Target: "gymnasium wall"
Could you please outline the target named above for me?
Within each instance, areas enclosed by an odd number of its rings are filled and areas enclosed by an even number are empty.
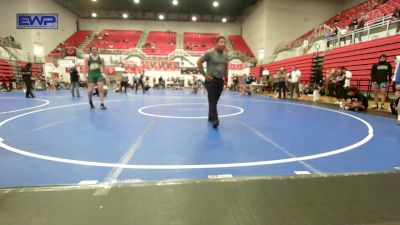
[[[217,23],[195,22],[177,22],[163,21],[123,20],[101,19],[80,19],[80,29],[85,30],[98,30],[107,29],[130,30],[141,30],[146,32],[153,31],[174,31],[178,33],[189,32],[217,33],[221,33],[226,35],[231,34],[240,34],[240,24],[234,23]]]
[[[275,48],[285,43],[289,43],[330,18],[341,10],[343,6],[343,1],[333,0],[294,0],[265,0],[260,2],[247,18],[245,18],[242,24],[243,30],[243,36],[256,55],[259,49],[265,49],[265,58],[264,63],[271,56]]]
[[[33,45],[41,45],[44,49],[44,54],[47,54],[57,46],[57,44],[65,40],[76,31],[76,25],[77,17],[68,10],[51,0],[13,0],[9,1],[1,0],[2,2],[0,9],[0,27],[1,35],[4,36],[12,35],[15,39],[17,43],[21,44],[22,49],[33,53]],[[52,30],[37,29],[33,30],[23,29],[16,29],[16,13],[58,13],[59,25],[57,30],[52,29]]]
[[[266,17],[267,19],[266,12],[267,4],[264,3],[267,1],[263,1],[255,6],[250,12],[247,16],[242,23],[242,36],[257,58],[258,58],[258,51],[265,48],[266,26]]]

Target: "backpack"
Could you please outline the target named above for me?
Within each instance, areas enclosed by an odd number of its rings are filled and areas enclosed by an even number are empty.
[[[398,115],[398,113],[396,109],[396,108],[399,103],[400,97],[395,100],[391,100],[390,105],[391,110],[393,115]]]

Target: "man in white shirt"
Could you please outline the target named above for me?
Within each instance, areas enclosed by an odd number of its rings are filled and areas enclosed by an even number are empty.
[[[345,46],[346,44],[346,37],[345,37],[347,34],[347,28],[349,27],[346,27],[344,28],[339,31],[340,36],[339,43],[339,47],[342,40],[343,41]]]
[[[294,89],[296,89],[297,99],[300,97],[299,84],[300,79],[301,75],[301,71],[296,67],[294,67],[290,75],[290,98],[293,99],[293,95]]]
[[[343,67],[342,69],[342,73],[346,74],[345,75],[345,82],[343,88],[344,86],[345,92],[345,99],[347,99],[347,94],[349,89],[352,76],[352,74],[347,68]]]
[[[262,71],[262,76],[269,76],[270,74],[269,70],[267,68],[263,68],[265,69]]]

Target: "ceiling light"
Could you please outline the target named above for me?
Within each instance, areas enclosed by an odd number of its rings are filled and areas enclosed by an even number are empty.
[[[174,5],[178,5],[178,0],[173,0],[172,3]]]
[[[134,3],[137,4],[141,1],[139,0],[134,0]]]
[[[93,2],[97,2],[97,0],[90,0]]]
[[[225,23],[227,22],[227,18],[222,18],[222,22]]]
[[[214,1],[213,4],[214,7],[218,7],[219,6],[219,2],[218,1]]]
[[[196,15],[195,17],[194,15],[192,18],[192,21],[196,21],[197,19]]]
[[[127,13],[123,13],[122,16],[125,20],[126,19],[128,18],[128,14]]]
[[[164,20],[165,16],[164,18],[164,15],[160,14],[159,17],[160,20]]]
[[[90,15],[92,15],[92,17],[97,17],[97,13],[94,12]]]

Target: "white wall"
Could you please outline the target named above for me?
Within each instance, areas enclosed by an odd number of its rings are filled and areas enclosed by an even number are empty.
[[[11,35],[15,38],[16,42],[20,44],[23,49],[33,53],[33,44],[43,45],[45,54],[47,54],[56,47],[58,43],[62,42],[76,31],[76,23],[77,17],[68,10],[51,0],[0,0],[1,5],[0,10],[0,31],[3,36]],[[58,13],[59,25],[58,23],[59,28],[56,30],[51,30],[37,29],[33,30],[23,29],[16,29],[16,13]]]
[[[255,6],[255,7],[243,22],[242,25],[242,35],[244,39],[251,49],[258,59],[258,51],[265,48],[265,38],[267,33],[266,30],[267,14],[266,16],[267,6],[266,1],[263,1]]]
[[[260,48],[265,48],[265,58],[270,57],[277,46],[284,43],[289,43],[325,21],[340,11],[343,5],[343,1],[333,0],[262,0],[246,19],[245,18],[242,24],[243,28],[243,35],[246,41],[250,46],[254,53],[256,54]]]
[[[146,32],[151,31],[173,31],[178,33],[189,32],[219,33],[227,35],[228,34],[240,34],[240,24],[234,23],[228,23],[224,24],[220,23],[190,22],[178,22],[160,21],[118,20],[114,20],[110,19],[106,20],[102,19],[80,19],[80,29],[85,30],[98,30],[107,29],[130,30],[141,30]]]

